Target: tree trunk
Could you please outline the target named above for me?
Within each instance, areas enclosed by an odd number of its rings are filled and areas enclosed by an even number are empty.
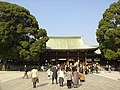
[[[2,71],[5,71],[6,70],[6,66],[7,60],[2,60]]]

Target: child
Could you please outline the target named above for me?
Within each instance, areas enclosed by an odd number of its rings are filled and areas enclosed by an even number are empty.
[[[51,72],[50,67],[47,71],[48,76],[48,80],[50,80]]]

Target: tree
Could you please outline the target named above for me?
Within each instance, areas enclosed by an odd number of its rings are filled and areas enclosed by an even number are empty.
[[[118,2],[111,4],[109,8],[107,9],[106,10],[103,15],[103,18],[100,20],[97,31],[96,32],[97,40],[99,44],[99,47],[104,58],[106,58],[108,60],[113,60],[120,59],[120,0]]]
[[[39,29],[38,23],[33,15],[31,15],[29,11],[23,7],[19,6],[18,5],[0,1],[0,58],[2,61],[3,69],[4,71],[7,61],[11,59],[24,60],[38,60],[39,58],[40,53],[43,52],[46,46],[46,43],[48,39],[46,30],[41,28]]]

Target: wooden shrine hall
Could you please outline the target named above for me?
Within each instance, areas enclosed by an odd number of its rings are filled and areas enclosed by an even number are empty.
[[[87,64],[95,62],[99,62],[100,60],[100,53],[97,52],[98,48],[97,46],[91,46],[85,45],[82,37],[78,36],[51,36],[46,44],[46,51],[47,52],[43,53],[42,58],[43,59],[45,60],[42,60],[48,63],[53,64],[64,63],[69,64],[74,62],[78,62],[86,65]]]

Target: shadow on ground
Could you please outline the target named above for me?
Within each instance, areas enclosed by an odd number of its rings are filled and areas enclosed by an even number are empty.
[[[48,83],[44,83],[36,86],[39,87],[44,86],[50,84]]]

